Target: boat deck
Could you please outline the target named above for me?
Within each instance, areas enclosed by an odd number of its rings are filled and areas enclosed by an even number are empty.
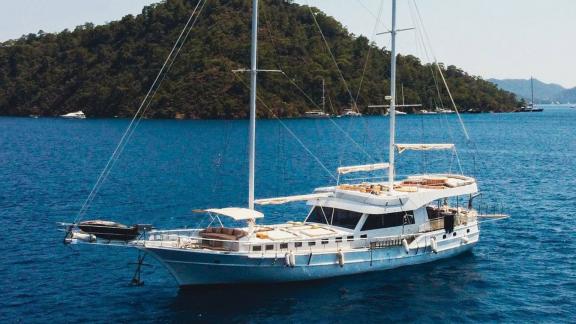
[[[398,182],[394,185],[394,191],[401,193],[408,193],[427,192],[462,187],[477,183],[474,178],[458,175],[418,175],[416,176],[410,176],[405,180]],[[390,192],[387,183],[361,183],[359,184],[343,184],[336,187],[336,189],[344,191],[353,191],[363,193],[368,193],[374,195],[379,195]]]

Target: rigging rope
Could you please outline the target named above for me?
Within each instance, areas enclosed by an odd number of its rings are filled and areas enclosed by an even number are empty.
[[[311,157],[315,159],[315,160],[331,178],[337,181],[337,179],[334,175],[322,162],[300,139],[275,113],[263,100],[258,94],[257,97],[258,100],[272,115],[288,132],[301,146]],[[239,77],[238,77],[236,73],[232,73],[247,89],[251,88]]]
[[[418,47],[423,53],[427,61],[431,61],[427,48],[426,41],[430,42],[427,33],[424,37],[425,30],[423,21],[417,7],[415,0],[408,2],[410,8],[410,12],[413,23],[418,26],[416,36],[416,43]],[[466,128],[453,99],[449,88],[438,63],[436,58],[430,45],[429,46],[432,53],[434,65],[438,69],[451,100],[456,114],[458,115],[459,122],[462,127],[465,136],[468,142],[471,142]],[[444,106],[440,89],[436,76],[436,71],[431,64],[430,68],[436,90],[441,107],[444,108]],[[454,143],[455,139],[449,124],[447,114],[443,114],[440,120],[444,122],[445,129],[447,130],[450,140]],[[460,157],[457,150],[455,150],[454,154],[457,160],[457,164],[461,173],[463,173]]]
[[[339,75],[353,104],[353,108],[358,112],[359,112],[354,96],[352,94],[350,89],[336,60],[321,28],[316,18],[316,14],[313,11],[310,5],[308,0],[306,0],[307,6],[317,28],[328,51],[333,62],[337,69]]]
[[[374,157],[367,152],[362,145],[361,145],[352,138],[348,132],[347,132],[331,118],[328,118],[335,127],[340,131],[355,145],[370,159],[374,161],[378,161]],[[286,73],[282,72],[283,75],[288,79],[290,83],[300,91],[317,109],[320,109],[319,105],[312,100],[304,91],[304,90],[299,87]],[[330,97],[328,97],[330,104],[330,105],[333,109],[332,103]]]
[[[331,59],[337,70],[340,78],[344,85],[350,99],[352,103],[352,107],[356,112],[360,113],[357,103],[351,92],[350,88],[337,62],[329,44],[322,30],[310,5],[308,0],[306,0],[307,6],[311,15],[320,34],[326,48],[331,58]],[[363,123],[366,130],[367,130],[366,135],[371,138],[371,133],[368,131],[370,130],[367,126],[366,121],[362,118]],[[375,149],[376,152],[380,154],[381,160],[383,160],[382,156],[382,152]],[[379,148],[379,146],[376,147]]]
[[[190,31],[194,26],[207,0],[199,0],[191,14],[159,71],[144,98],[141,102],[136,112],[122,136],[120,140],[97,179],[88,196],[85,200],[75,218],[74,223],[77,223],[87,211],[99,190],[106,179],[115,163],[123,151],[126,145],[140,121],[144,113],[148,108],[152,99],[156,93],[161,83],[164,79],[168,71],[172,65],[171,60],[175,60]],[[196,19],[193,18],[196,14]],[[174,55],[176,50],[176,55]]]
[[[355,99],[357,103],[358,101],[366,72],[368,65],[371,52],[373,48],[374,47],[369,44],[369,46],[364,65],[359,85]],[[381,17],[381,13],[382,15],[384,1],[381,1],[380,4],[377,17],[376,16],[376,21],[372,32],[371,39],[374,39],[377,33],[378,24],[379,24]],[[362,2],[360,0],[356,0],[363,6],[364,6]],[[371,11],[366,8],[364,9],[368,10],[369,12]]]
[[[438,61],[432,47],[430,46],[430,50],[432,54],[434,60],[434,64],[435,64],[451,101],[453,107],[457,116],[462,129],[467,141],[471,141],[466,127],[456,105],[450,90]],[[412,0],[417,16],[419,22],[422,27],[425,26],[418,6],[415,0]],[[421,28],[423,35],[430,45],[430,41],[430,40],[426,31],[424,28]]]
[[[318,109],[321,109],[319,105],[294,81],[294,79],[287,75],[282,65],[278,63],[275,63],[281,72],[292,85],[311,103]],[[329,118],[330,122],[342,133],[357,147],[367,156],[367,158],[373,161],[379,161],[368,153],[364,148],[364,147],[354,140],[348,132],[346,131],[331,118]],[[268,33],[271,41],[274,52],[277,54],[278,52],[274,36],[272,32],[272,26],[265,7],[263,7],[262,10],[267,26]],[[329,103],[331,108],[334,113],[336,112],[332,103],[330,96],[328,96]],[[348,87],[344,78],[337,64],[336,63],[336,68],[337,68],[347,88]],[[327,48],[330,53],[330,49],[327,43],[326,44]],[[318,25],[321,34],[323,33]]]

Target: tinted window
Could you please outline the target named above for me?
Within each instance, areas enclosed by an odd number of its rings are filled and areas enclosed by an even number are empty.
[[[307,222],[326,224],[337,226],[350,229],[354,229],[359,221],[362,215],[361,213],[333,208],[316,206],[312,211],[307,220]]]
[[[413,211],[406,212],[402,212],[385,214],[369,215],[368,216],[362,228],[363,231],[370,230],[400,226],[404,225],[415,224]]]

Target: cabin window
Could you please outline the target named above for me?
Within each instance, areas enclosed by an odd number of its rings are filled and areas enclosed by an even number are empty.
[[[302,247],[302,242],[295,242],[294,244],[295,248]]]
[[[385,214],[372,214],[368,216],[362,228],[362,231],[372,230],[386,228],[401,226],[406,225],[415,224],[414,215],[413,211],[406,212],[402,212]]]
[[[287,249],[288,247],[288,243],[281,243],[280,245],[280,249]]]
[[[350,229],[354,229],[359,221],[362,215],[361,213],[345,210],[327,207],[315,206],[307,219],[307,222],[326,224],[345,228]]]
[[[254,251],[261,251],[262,249],[262,247],[260,246],[253,246],[252,249]]]
[[[312,241],[310,242],[308,242],[308,246],[315,246],[316,244],[316,242]]]
[[[324,239],[320,242],[323,244],[328,244],[329,242],[329,240],[328,239]]]
[[[274,249],[274,245],[266,245],[266,250],[273,250]]]
[[[342,237],[336,237],[335,240],[335,242],[340,243],[338,242],[342,242]]]
[[[353,241],[354,240],[354,236],[347,236],[347,241]]]

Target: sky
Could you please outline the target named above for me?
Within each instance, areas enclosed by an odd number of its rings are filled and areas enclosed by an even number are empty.
[[[398,28],[407,28],[419,26],[412,18],[416,12],[413,2],[417,4],[429,39],[428,52],[433,52],[438,61],[457,66],[471,74],[487,78],[519,78],[526,79],[531,76],[548,83],[557,83],[567,88],[576,87],[576,0],[398,0]],[[138,14],[143,6],[159,1],[157,0],[0,0],[0,41],[17,38],[24,34],[40,31],[57,32],[66,28],[71,29],[86,22],[101,24],[118,19],[127,14]],[[380,6],[383,1],[382,16],[376,29],[379,33],[390,28],[390,18],[391,0],[295,0],[297,3],[314,5],[341,22],[351,33],[365,35],[380,46],[389,46],[390,37],[385,35],[372,37]],[[417,55],[427,62],[426,56],[416,41],[419,34],[413,30],[399,34],[398,48],[401,53]]]

